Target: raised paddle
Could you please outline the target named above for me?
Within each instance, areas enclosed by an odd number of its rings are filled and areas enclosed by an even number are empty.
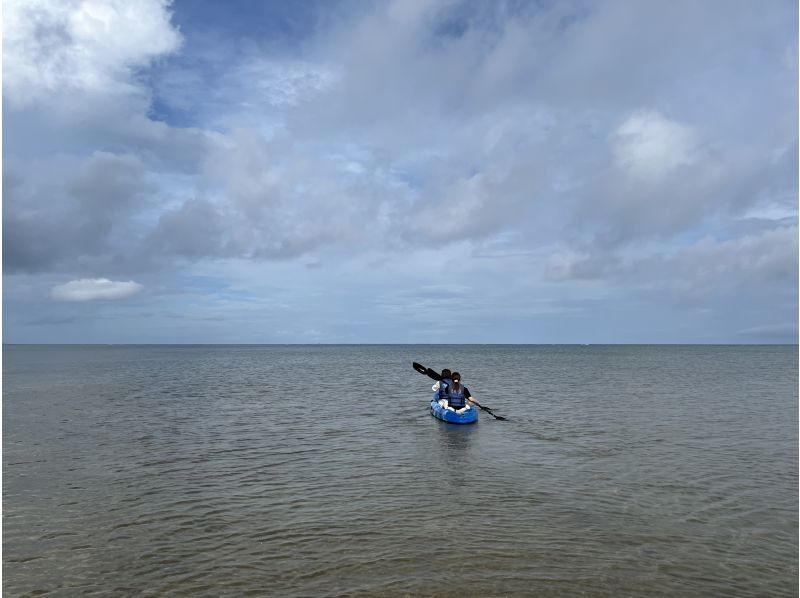
[[[426,367],[416,362],[413,362],[412,365],[414,369],[418,372],[431,378],[437,381],[441,381],[441,376],[436,372],[430,368],[426,368]]]
[[[424,375],[426,375],[434,380],[439,381],[441,380],[441,375],[435,371],[420,364],[416,362],[413,362],[412,365],[415,370]]]
[[[439,381],[441,380],[441,375],[435,371],[416,362],[412,362],[412,366],[416,371],[433,379]],[[489,407],[485,407],[470,397],[468,400],[479,407],[481,410],[485,411],[498,420],[507,421],[507,418],[495,415]]]

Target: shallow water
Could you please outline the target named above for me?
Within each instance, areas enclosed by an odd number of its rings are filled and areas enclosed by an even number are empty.
[[[71,346],[4,346],[3,357],[3,595],[310,595],[796,596],[798,592],[798,359],[797,346]],[[484,412],[475,426],[455,426],[434,420],[427,412],[431,381],[412,370],[411,362],[458,369],[474,396],[510,421],[495,421]]]

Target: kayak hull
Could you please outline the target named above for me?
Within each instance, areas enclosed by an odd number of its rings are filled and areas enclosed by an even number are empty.
[[[441,407],[438,402],[438,393],[433,395],[430,405],[430,411],[432,416],[438,419],[449,423],[458,424],[469,424],[477,422],[478,418],[478,409],[472,406],[464,412],[459,414],[449,409]]]

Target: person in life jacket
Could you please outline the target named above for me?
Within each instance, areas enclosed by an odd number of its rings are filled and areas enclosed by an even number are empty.
[[[448,387],[447,392],[447,406],[458,413],[462,413],[471,407],[466,402],[472,403],[481,408],[480,404],[472,395],[467,387],[461,384],[461,375],[457,372],[452,372],[451,383]]]
[[[448,406],[457,412],[459,412],[467,407],[466,402],[471,396],[469,390],[461,384],[461,375],[457,372],[453,372],[451,378],[451,383],[447,389],[447,398]]]
[[[438,392],[439,401],[446,401],[447,397],[447,388],[452,384],[451,373],[450,369],[444,368],[441,373],[441,380],[436,382],[432,387],[433,392]]]

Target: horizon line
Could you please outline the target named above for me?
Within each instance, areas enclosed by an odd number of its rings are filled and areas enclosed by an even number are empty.
[[[180,342],[124,342],[114,343],[92,342],[55,343],[19,342],[3,342],[1,346],[156,346],[796,346],[800,344],[796,342],[649,342],[607,342],[585,343],[574,342],[534,343],[501,342],[451,343],[397,342],[284,342],[243,343],[232,342],[223,343],[207,342],[186,343]]]

